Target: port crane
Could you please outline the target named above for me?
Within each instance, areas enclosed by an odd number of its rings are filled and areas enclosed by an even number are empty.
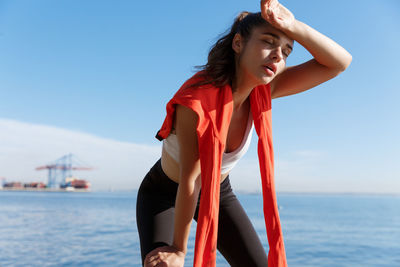
[[[58,159],[52,163],[42,166],[36,168],[36,170],[43,170],[48,169],[48,182],[47,186],[50,188],[54,188],[58,185],[66,184],[66,178],[72,176],[72,170],[91,170],[94,168],[85,166],[76,156],[70,153],[70,154],[65,155]]]

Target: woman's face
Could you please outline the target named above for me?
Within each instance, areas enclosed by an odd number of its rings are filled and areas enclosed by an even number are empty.
[[[293,41],[282,32],[269,25],[263,25],[253,29],[249,39],[247,41],[241,40],[241,48],[238,50],[235,49],[235,45],[233,42],[233,47],[236,53],[238,60],[238,74],[244,79],[251,79],[247,81],[257,85],[262,84],[267,84],[272,81],[273,78],[284,70],[286,65],[286,60],[293,48]]]

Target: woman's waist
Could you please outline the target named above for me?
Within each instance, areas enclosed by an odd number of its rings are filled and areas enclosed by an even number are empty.
[[[161,162],[161,166],[163,171],[169,179],[170,179],[176,183],[179,183],[179,178],[180,170],[179,163],[171,157],[168,153],[168,152],[163,149],[162,153]],[[220,175],[220,182],[221,183],[229,176],[229,172],[226,173]]]

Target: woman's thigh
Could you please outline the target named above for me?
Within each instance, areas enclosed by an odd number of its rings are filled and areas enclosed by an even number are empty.
[[[267,266],[267,255],[255,230],[252,224],[240,203],[234,193],[233,193],[228,180],[227,183],[223,182],[221,186],[220,204],[218,230],[218,235],[217,248],[231,266]],[[196,211],[195,217],[196,221],[198,213]]]
[[[168,178],[163,176],[164,175],[158,162],[157,162],[143,180],[138,192],[137,198],[136,215],[136,219],[140,242],[142,263],[148,253],[158,247],[172,244],[173,240],[174,223],[174,205],[176,197],[177,184]]]
[[[162,171],[160,162],[157,162],[145,177],[139,189],[137,198],[136,217],[137,225],[140,239],[142,262],[150,251],[160,246],[171,245],[173,241],[174,221],[174,206],[178,184],[169,179]],[[239,201],[233,193],[230,184],[228,177],[221,185],[219,219],[217,248],[229,263],[232,266],[267,266],[267,256],[255,230]],[[198,210],[198,205],[194,218],[197,222]]]

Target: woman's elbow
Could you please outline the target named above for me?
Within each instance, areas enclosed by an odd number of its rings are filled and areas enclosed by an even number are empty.
[[[340,67],[340,72],[342,72],[346,70],[348,68],[352,61],[352,55],[346,51],[346,54],[345,54]]]
[[[201,189],[201,175],[181,175],[179,183],[179,186],[183,187],[191,191],[195,190],[196,191]]]
[[[336,66],[330,68],[331,78],[335,77],[337,76],[348,68],[352,61],[352,57],[351,54],[347,53],[338,63]]]

